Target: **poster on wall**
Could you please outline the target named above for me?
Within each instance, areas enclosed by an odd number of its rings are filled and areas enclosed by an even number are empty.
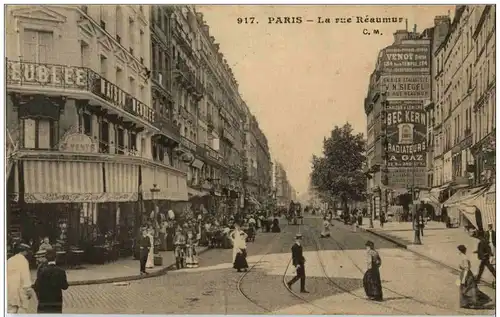
[[[381,76],[381,80],[382,84],[386,89],[388,99],[431,99],[430,94],[431,90],[430,83],[430,75],[385,75]]]
[[[426,115],[422,101],[417,101],[406,100],[402,101],[388,101],[386,108],[386,125],[387,141],[388,167],[426,167],[426,159],[427,139],[426,132],[427,128]]]
[[[402,45],[395,45],[385,48],[381,53],[381,69],[383,73],[398,74],[430,74],[430,69],[431,65],[430,60],[430,45],[416,45],[404,44]]]

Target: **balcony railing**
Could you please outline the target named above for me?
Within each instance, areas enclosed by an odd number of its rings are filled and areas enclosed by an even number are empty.
[[[205,144],[204,147],[206,149],[208,157],[215,159],[213,160],[218,160],[219,156],[218,152],[210,147],[209,145]]]
[[[181,142],[182,146],[191,151],[195,152],[197,147],[196,143],[183,136],[181,138]]]
[[[155,120],[154,126],[161,130],[161,131],[167,135],[177,137],[175,138],[180,138],[180,127],[174,124],[169,118],[165,117],[160,117],[158,116],[156,122]]]
[[[155,123],[156,115],[155,111],[103,77],[89,68],[74,66],[67,66],[55,64],[46,64],[21,61],[17,61],[7,60],[7,76],[6,80],[8,89],[13,86],[30,87],[44,87],[66,90],[69,95],[73,91],[81,91],[88,92],[107,101],[116,109],[125,111],[140,119],[144,120],[151,124]]]
[[[231,132],[228,128],[222,128],[221,131],[222,137],[233,144],[235,144],[235,138]]]
[[[180,81],[189,91],[199,98],[203,97],[204,91],[204,87],[200,80],[196,76],[195,72],[188,66],[186,62],[182,60],[178,60],[175,65],[174,72],[176,79]]]

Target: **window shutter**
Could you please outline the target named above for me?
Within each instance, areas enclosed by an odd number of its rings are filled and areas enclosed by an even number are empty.
[[[35,129],[36,123],[35,125],[35,120],[31,119],[24,119],[24,147],[27,148],[35,148],[35,136],[36,132]]]
[[[33,62],[37,62],[37,32],[32,30],[29,30],[25,29],[23,33],[22,54],[22,58],[24,61]]]
[[[38,62],[43,63],[48,63],[52,62],[51,57],[54,56],[53,52],[53,33],[47,32],[37,32],[38,34],[38,51],[39,49],[38,56]]]
[[[52,146],[50,146],[50,142],[51,136],[50,138],[51,132],[51,128],[50,121],[46,120],[39,120],[38,125],[38,148],[43,149],[48,149]]]

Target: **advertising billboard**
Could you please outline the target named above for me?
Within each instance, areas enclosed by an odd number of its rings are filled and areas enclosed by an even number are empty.
[[[430,45],[428,44],[417,45],[413,44],[411,45],[407,44],[405,45],[396,45],[385,48],[381,53],[381,70],[383,73],[398,74],[430,74],[431,61],[430,50]]]
[[[395,167],[389,168],[388,179],[388,186],[392,188],[408,188],[408,186],[421,187],[427,187],[427,175],[426,168],[421,167],[411,168],[406,168]]]
[[[386,127],[387,141],[388,167],[406,167],[410,168],[421,167],[426,167],[426,159],[427,139],[426,132],[427,128],[426,113],[424,109],[423,100],[402,100],[400,101],[387,101],[386,108]]]
[[[430,94],[431,90],[430,75],[382,75],[381,80],[382,86],[384,87],[387,94],[387,99],[431,99]]]

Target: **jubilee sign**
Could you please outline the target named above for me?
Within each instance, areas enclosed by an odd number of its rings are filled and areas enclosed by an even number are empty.
[[[423,101],[388,101],[386,112],[387,140],[388,167],[426,167],[426,113],[423,107]]]

